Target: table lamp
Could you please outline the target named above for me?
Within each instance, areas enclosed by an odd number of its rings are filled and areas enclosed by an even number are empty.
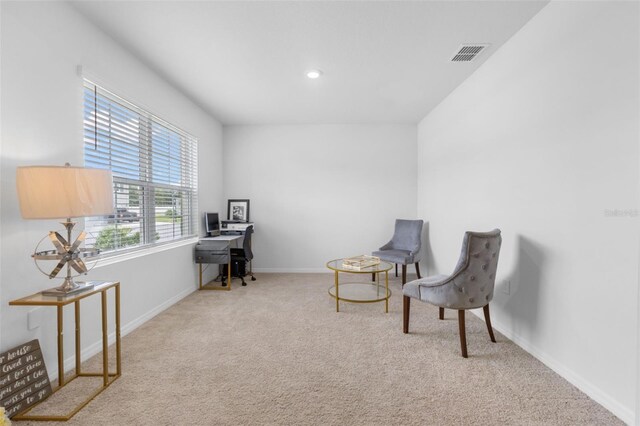
[[[41,252],[36,252],[31,256],[36,260],[59,260],[58,264],[48,275],[50,279],[54,278],[66,264],[68,274],[61,286],[44,291],[44,295],[64,296],[93,288],[92,283],[77,283],[73,281],[72,268],[79,274],[86,274],[88,270],[82,259],[97,255],[100,250],[79,248],[87,235],[83,230],[72,244],[71,237],[72,230],[75,224],[71,219],[80,217],[108,215],[113,213],[113,185],[111,171],[107,170],[76,167],[71,167],[67,162],[66,166],[39,166],[17,167],[16,182],[21,214],[24,219],[66,219],[62,222],[67,232],[66,238],[54,231],[49,232],[48,236],[55,249]]]

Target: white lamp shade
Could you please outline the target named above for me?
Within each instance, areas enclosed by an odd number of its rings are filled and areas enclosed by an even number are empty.
[[[111,171],[107,170],[65,166],[30,166],[17,168],[16,181],[21,214],[24,219],[54,219],[93,216],[113,214],[113,181]]]

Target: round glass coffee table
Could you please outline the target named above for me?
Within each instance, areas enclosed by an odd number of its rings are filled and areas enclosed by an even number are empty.
[[[327,262],[326,266],[335,272],[335,284],[329,290],[329,294],[336,299],[336,312],[339,312],[339,302],[343,301],[355,303],[369,303],[385,301],[385,312],[388,313],[388,301],[391,293],[388,287],[388,271],[392,269],[392,264],[382,261],[378,264],[357,270],[348,268],[343,265],[343,259],[337,259]],[[339,272],[353,274],[370,274],[375,280],[370,283],[362,282],[357,282],[339,283]],[[384,272],[385,279],[384,286],[380,283],[380,273]]]

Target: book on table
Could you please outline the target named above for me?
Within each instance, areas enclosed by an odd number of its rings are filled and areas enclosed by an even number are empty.
[[[369,267],[374,266],[380,263],[380,258],[375,256],[361,255],[343,259],[342,265],[345,269],[358,270],[362,270]]]

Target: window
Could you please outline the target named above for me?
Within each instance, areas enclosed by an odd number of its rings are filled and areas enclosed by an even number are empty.
[[[134,105],[90,82],[85,80],[84,93],[84,157],[86,166],[111,170],[113,174],[115,210],[114,214],[104,217],[86,218],[85,229],[88,233],[85,244],[112,253],[166,243],[195,236],[197,232],[197,140],[192,136]]]

